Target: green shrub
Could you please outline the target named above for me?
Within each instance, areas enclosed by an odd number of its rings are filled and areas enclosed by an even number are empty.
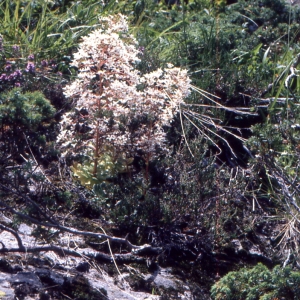
[[[290,267],[282,268],[278,265],[271,271],[265,266],[260,263],[258,265],[250,269],[244,268],[236,272],[230,272],[222,278],[211,288],[212,298],[216,300],[226,300],[224,299],[233,300],[267,300],[282,299],[282,297],[287,300],[292,300],[300,299],[300,272],[293,271]]]
[[[47,127],[46,121],[53,117],[55,110],[49,101],[45,98],[43,94],[39,92],[34,92],[22,93],[21,90],[16,88],[6,93],[0,94],[0,139],[6,142],[3,144],[9,147],[5,149],[11,151],[13,149],[17,150],[18,154],[23,154],[24,147],[26,146],[27,142],[30,142],[30,146],[39,145],[43,146],[46,142],[45,134],[47,133],[46,127]]]
[[[0,121],[2,126],[9,126],[11,130],[13,128],[21,128],[24,130],[35,130],[39,124],[47,119],[53,115],[55,111],[49,101],[45,98],[43,94],[39,92],[27,93],[23,93],[18,89],[14,89],[7,93],[0,94]]]

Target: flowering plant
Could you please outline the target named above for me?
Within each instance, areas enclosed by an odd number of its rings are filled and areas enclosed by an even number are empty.
[[[15,45],[10,45],[9,43],[5,43],[3,38],[0,34],[0,92],[13,89],[15,87],[19,87],[24,91],[32,91],[39,90],[46,91],[49,87],[49,83],[59,82],[62,80],[60,72],[57,72],[58,67],[54,60],[41,59],[38,54],[36,57],[34,54],[25,55],[28,49]]]
[[[141,53],[138,49],[136,39],[128,33],[128,24],[125,16],[119,15],[102,18],[100,28],[94,31],[84,38],[77,51],[74,55],[73,65],[77,67],[79,72],[78,77],[64,89],[65,96],[73,99],[75,104],[75,113],[66,114],[61,122],[62,128],[58,141],[65,141],[64,146],[80,147],[85,154],[93,148],[94,154],[94,170],[92,174],[96,175],[98,160],[101,155],[101,150],[109,144],[114,151],[116,158],[122,155],[128,158],[133,156],[137,151],[143,155],[147,164],[158,149],[167,152],[165,132],[162,127],[169,126],[174,115],[179,109],[180,105],[189,93],[189,86],[190,80],[186,71],[169,65],[164,70],[160,69],[147,74],[142,74],[136,68]]]

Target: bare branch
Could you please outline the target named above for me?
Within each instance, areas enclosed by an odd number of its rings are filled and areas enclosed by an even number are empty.
[[[152,246],[146,244],[141,246],[133,245],[133,244],[129,242],[127,238],[121,238],[108,235],[104,234],[85,231],[76,230],[76,229],[60,225],[60,224],[49,222],[41,222],[32,217],[31,217],[16,210],[2,201],[0,201],[0,205],[4,207],[12,213],[16,215],[37,225],[44,226],[50,228],[55,228],[60,230],[64,232],[68,232],[77,235],[93,237],[101,239],[108,239],[109,241],[117,243],[126,245],[130,250],[130,251],[135,250],[135,251],[142,250],[146,247],[150,247]]]
[[[25,250],[25,246],[24,246],[20,237],[18,233],[14,230],[8,227],[1,224],[0,225],[0,229],[10,232],[12,234],[13,234],[16,239],[18,243],[19,248],[22,252],[23,251]],[[6,249],[3,243],[2,242],[3,249],[0,250],[1,253],[1,250]]]
[[[121,254],[114,254],[114,258],[113,256],[99,251],[95,252],[92,251],[88,252],[84,251],[83,253],[73,250],[53,245],[42,246],[32,247],[28,247],[19,248],[21,247],[13,248],[6,248],[1,241],[3,247],[0,251],[0,253],[11,253],[15,252],[24,253],[36,253],[53,251],[62,257],[68,256],[79,257],[83,257],[91,259],[94,259],[111,263],[115,261],[119,263],[139,262],[139,263],[147,261],[142,257],[137,255],[143,255],[156,254],[156,255],[162,252],[162,249],[149,246],[150,247],[141,247],[141,249],[133,253]]]

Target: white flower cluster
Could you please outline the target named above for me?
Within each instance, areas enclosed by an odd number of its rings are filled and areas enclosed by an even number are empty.
[[[125,16],[119,15],[100,19],[102,26],[84,38],[77,51],[74,55],[73,65],[77,67],[79,71],[78,78],[66,87],[64,91],[66,96],[74,99],[77,112],[84,111],[88,112],[81,116],[81,121],[87,123],[91,131],[90,137],[112,146],[128,153],[141,150],[145,153],[153,153],[157,147],[165,150],[165,134],[162,126],[168,126],[175,113],[184,99],[189,93],[190,80],[186,71],[169,65],[164,70],[160,69],[142,76],[135,67],[138,61],[140,53],[137,49],[137,43],[133,36],[128,34],[128,24]],[[58,139],[65,142],[74,140],[75,132],[74,117],[70,114],[62,120],[62,130]]]

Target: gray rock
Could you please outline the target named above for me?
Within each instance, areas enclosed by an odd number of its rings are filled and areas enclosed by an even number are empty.
[[[15,295],[14,290],[11,286],[9,281],[10,275],[3,273],[0,272],[0,299],[3,300],[10,300],[15,298]]]
[[[27,235],[30,235],[32,232],[33,230],[34,229],[26,224],[22,223],[22,225],[21,223],[18,229],[19,233]]]
[[[0,222],[6,224],[4,225],[9,225],[13,223],[12,219],[11,219],[7,217],[2,213],[0,213]]]
[[[35,270],[35,274],[39,277],[42,282],[49,285],[55,285],[60,286],[64,283],[64,279],[63,276],[56,272],[50,270],[48,269],[40,268]]]
[[[37,289],[42,288],[42,284],[38,276],[35,274],[31,272],[19,272],[19,273],[13,276],[9,279],[9,282],[13,285],[27,284],[28,285],[33,288]]]
[[[154,280],[153,283],[159,287],[164,287],[166,289],[171,288],[175,289],[177,288],[177,284],[176,283],[172,278],[173,277],[169,275],[167,276],[159,274],[158,273]]]

